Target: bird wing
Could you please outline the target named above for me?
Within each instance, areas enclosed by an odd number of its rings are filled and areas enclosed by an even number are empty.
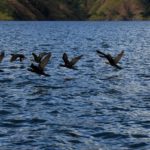
[[[70,63],[72,66],[78,62],[76,61],[78,61],[84,56],[82,55],[75,57],[70,61]]]
[[[68,59],[68,57],[66,53],[64,53],[62,58],[65,64],[66,64],[70,63]]]
[[[32,53],[33,56],[35,61],[39,60],[38,59],[38,56],[34,53]]]
[[[46,65],[47,65],[49,60],[51,56],[51,53],[48,53],[41,61],[39,65],[40,68],[43,69],[44,69]]]
[[[106,54],[98,50],[96,51],[100,57],[105,58],[109,61],[104,63],[109,64],[114,60],[111,59],[113,59],[111,55],[110,54]]]
[[[98,50],[96,50],[96,51],[100,57],[106,57],[106,54]]]
[[[124,54],[124,50],[123,50],[114,58],[114,62],[117,64],[119,62],[123,55]]]
[[[13,54],[11,54],[12,58],[11,56],[10,62],[12,62],[16,60],[17,59],[17,55]]]
[[[48,54],[45,52],[43,52],[39,54],[39,59],[41,59],[46,55]]]

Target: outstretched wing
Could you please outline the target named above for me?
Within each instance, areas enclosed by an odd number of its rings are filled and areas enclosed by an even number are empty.
[[[49,60],[51,56],[51,55],[50,51],[42,60],[39,65],[40,68],[43,69],[44,69],[46,65],[47,65]]]
[[[33,56],[35,61],[39,60],[38,59],[38,56],[34,53],[32,53]]]
[[[43,52],[39,54],[39,59],[41,59],[46,55],[48,54],[45,52]]]
[[[96,51],[100,57],[106,57],[106,54],[98,50],[96,50]]]
[[[117,64],[120,60],[124,54],[124,50],[122,50],[114,59],[115,64]]]
[[[68,57],[66,53],[64,53],[62,58],[65,64],[66,64],[70,63],[68,59]]]
[[[83,56],[84,55],[79,55],[81,56],[74,57],[70,62],[70,63],[72,66],[78,62]]]

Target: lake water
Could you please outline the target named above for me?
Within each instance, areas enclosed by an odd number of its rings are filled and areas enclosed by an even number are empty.
[[[150,22],[0,22],[0,51],[5,50],[5,57],[0,65],[0,69],[4,71],[0,73],[0,150],[95,150],[128,150],[132,149],[139,150],[150,150]],[[26,70],[32,62],[32,52],[38,53],[43,52],[52,52],[52,57],[45,69],[46,73],[50,74],[50,77],[40,76]],[[118,54],[122,49],[126,52],[120,62],[121,70],[116,69],[105,63],[105,60],[96,54],[96,50],[100,50],[104,52],[114,55]],[[60,67],[59,64],[62,63],[62,55],[65,51],[70,58],[83,54],[83,58],[76,64],[77,70],[74,70]],[[11,53],[23,53],[27,58],[23,63],[18,61],[11,63],[9,62]]]

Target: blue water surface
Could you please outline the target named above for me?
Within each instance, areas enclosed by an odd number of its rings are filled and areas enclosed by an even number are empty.
[[[109,22],[105,22],[0,22],[0,51],[5,51],[5,57],[0,65],[0,69],[5,72],[0,72],[0,150],[128,150],[132,149],[139,150],[150,150],[150,22]],[[50,77],[39,76],[27,70],[32,61],[32,52],[38,53],[43,52],[52,52],[52,57],[45,69],[46,73],[50,74]],[[114,56],[124,49],[125,54],[120,62],[121,70],[116,69],[105,63],[105,60],[96,54],[96,50],[100,50],[106,53],[110,53]],[[74,70],[60,67],[59,64],[63,63],[62,55],[65,51],[70,58],[83,54],[83,58],[76,64],[77,70]],[[11,53],[23,53],[27,58],[23,63],[18,62],[9,63]]]

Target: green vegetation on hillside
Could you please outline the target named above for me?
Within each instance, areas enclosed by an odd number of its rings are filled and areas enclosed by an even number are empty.
[[[0,20],[146,20],[150,19],[150,0],[1,0],[0,3]]]
[[[12,13],[9,8],[8,5],[7,0],[1,0],[0,3],[0,20],[12,20],[13,19],[12,14]]]

